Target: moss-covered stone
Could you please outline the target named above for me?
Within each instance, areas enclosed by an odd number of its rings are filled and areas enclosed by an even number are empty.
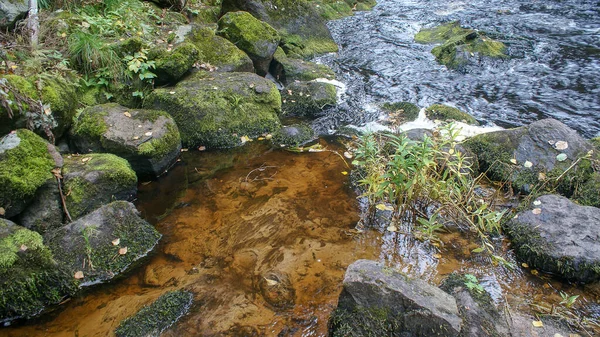
[[[463,122],[470,125],[479,125],[476,119],[470,115],[456,108],[445,105],[439,104],[435,104],[428,107],[425,111],[425,113],[428,118],[432,120],[451,121],[456,121]]]
[[[170,88],[157,89],[145,100],[144,107],[165,110],[175,119],[181,133],[182,142],[186,146],[206,146],[212,148],[234,147],[241,144],[241,136],[255,137],[265,133],[271,133],[279,127],[279,120],[277,116],[281,108],[281,97],[278,90],[272,82],[254,74],[248,73],[221,73],[199,72]]]
[[[254,67],[252,61],[247,54],[238,48],[230,41],[220,36],[215,35],[214,30],[206,27],[195,27],[192,31],[188,38],[200,51],[200,55],[199,62],[207,64],[211,66],[216,67],[216,71],[229,72],[254,72]]]
[[[86,108],[78,115],[71,133],[71,142],[74,148],[84,154],[90,151],[111,153],[126,158],[139,176],[158,176],[173,164],[179,153],[181,146],[181,138],[175,121],[164,111],[125,108],[115,103],[110,103]]]
[[[295,82],[290,84],[282,93],[282,101],[283,99],[282,110],[284,114],[299,116],[313,117],[328,107],[337,105],[337,95],[336,88],[332,84],[312,81],[310,82]]]
[[[166,292],[151,304],[142,308],[134,315],[122,321],[115,331],[115,335],[119,337],[158,336],[165,330],[171,326],[190,310],[193,299],[193,294],[188,291],[182,290]]]
[[[600,137],[596,137],[590,140],[593,145],[597,149],[595,150],[600,152]]]
[[[319,78],[334,79],[335,75],[332,69],[324,65],[306,61],[299,59],[288,57],[285,53],[282,48],[278,48],[274,55],[270,68],[270,73],[278,80],[285,84],[291,83],[297,81],[311,81]]]
[[[0,217],[0,323],[23,317],[29,318],[41,312],[46,306],[60,302],[64,297],[73,294],[76,289],[75,280],[59,265],[53,260],[51,251],[43,244],[43,239],[38,233],[28,230]]]
[[[594,172],[589,174],[589,178],[577,186],[572,198],[573,200],[582,205],[592,206],[596,207],[600,207],[600,172]]]
[[[338,52],[339,48],[333,39],[309,37],[303,38],[297,35],[283,35],[281,43],[281,47],[289,57],[296,58],[305,59],[328,53]]]
[[[196,61],[202,56],[194,44],[190,43],[182,43],[169,52],[167,49],[153,49],[148,56],[155,61],[155,67],[154,71],[157,76],[156,81],[158,85],[174,83],[190,70]]]
[[[76,156],[65,159],[65,164],[63,168],[64,186],[66,197],[66,204],[72,218],[76,219],[114,200],[130,200],[135,196],[137,188],[137,177],[128,162],[124,159],[111,154],[89,154],[81,156]]]
[[[154,248],[161,236],[152,225],[141,219],[134,205],[125,201],[115,201],[98,209],[82,218],[60,228],[49,231],[44,235],[45,241],[54,254],[56,260],[64,265],[72,276],[79,271],[83,272],[82,287],[113,279],[130,268]]]
[[[0,205],[6,212],[5,216],[9,218],[14,216],[21,212],[34,196],[37,189],[41,186],[49,179],[53,177],[51,171],[57,164],[49,151],[49,144],[40,137],[28,130],[21,129],[0,139],[0,191]]]
[[[255,18],[248,12],[230,12],[222,16],[218,23],[219,30],[218,34],[233,42],[237,47],[246,52],[253,62],[256,70],[259,75],[264,75],[268,72],[270,63],[278,45],[280,40],[280,36],[276,30],[268,24]]]
[[[285,146],[300,146],[312,141],[317,138],[313,129],[309,125],[303,124],[295,124],[293,125],[285,126],[273,133],[272,142],[276,147]]]
[[[469,29],[462,28],[459,22],[455,21],[434,28],[426,29],[422,29],[415,37],[415,42],[420,43],[441,43],[443,44],[432,49],[432,53],[440,64],[446,65],[448,68],[457,69],[471,62],[471,58],[477,55],[481,57],[498,58],[506,58],[506,47],[503,43],[487,37],[484,33]]]
[[[382,109],[390,114],[394,114],[394,119],[400,123],[403,123],[413,121],[417,118],[420,110],[419,107],[414,104],[407,102],[401,102],[389,103],[387,102],[382,105]]]

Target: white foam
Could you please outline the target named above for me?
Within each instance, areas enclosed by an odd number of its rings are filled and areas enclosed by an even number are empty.
[[[336,87],[337,95],[337,100],[339,104],[342,100],[344,95],[345,95],[347,88],[345,84],[341,82],[336,80],[332,80],[324,78],[318,78],[312,81],[317,82],[318,82],[331,84]]]

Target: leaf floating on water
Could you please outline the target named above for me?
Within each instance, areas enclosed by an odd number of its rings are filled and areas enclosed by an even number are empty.
[[[513,159],[510,159],[510,162],[516,165],[517,164],[517,160],[515,158],[511,158]]]
[[[526,263],[522,263],[522,267],[525,268],[529,268],[529,265]]]
[[[541,214],[542,211],[541,208],[534,208],[532,211],[533,214],[537,215]]]
[[[386,205],[382,203],[377,205],[376,204],[376,208],[379,210],[384,211],[392,211],[395,209],[392,206]]]
[[[529,161],[524,161],[526,162],[522,165],[526,168],[531,168],[533,165],[533,163]]]
[[[78,271],[74,274],[74,278],[77,279],[83,279],[84,277],[84,275],[82,271]]]
[[[537,205],[535,206],[541,205],[541,201],[537,200],[533,202],[533,205]]]
[[[130,113],[126,111],[126,112],[123,113],[126,117],[131,118],[131,114]]]
[[[120,241],[120,238],[117,238],[113,240],[112,243],[115,247],[116,246],[119,245]]]
[[[391,225],[387,227],[387,231],[392,232],[396,232],[398,231],[397,227],[392,224],[393,225]]]
[[[542,321],[532,321],[532,324],[533,326],[538,328],[543,327],[543,325]]]
[[[562,153],[556,156],[557,161],[561,162],[567,159],[567,155],[564,153]]]
[[[554,144],[554,148],[558,150],[564,150],[568,148],[568,143],[565,141],[558,141]]]
[[[127,247],[123,247],[119,249],[118,253],[121,255],[125,255],[127,253],[128,249]]]

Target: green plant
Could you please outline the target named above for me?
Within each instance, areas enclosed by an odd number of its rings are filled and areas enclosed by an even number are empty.
[[[570,309],[574,304],[579,297],[579,295],[576,295],[570,296],[566,293],[561,291],[560,294],[562,300],[559,304],[563,305],[567,308]]]
[[[418,228],[427,240],[435,239],[435,232],[441,230],[445,223],[452,223],[477,234],[482,244],[474,253],[488,252],[497,263],[509,264],[506,260],[493,254],[494,250],[489,235],[500,231],[500,223],[504,213],[494,210],[491,200],[485,200],[475,193],[482,176],[471,177],[471,164],[463,154],[456,149],[458,132],[451,124],[438,131],[432,138],[425,135],[421,141],[413,141],[403,135],[385,134],[367,134],[359,139],[353,163],[359,170],[360,179],[359,183],[363,190],[362,196],[367,197],[370,205],[369,212],[374,212],[373,205],[384,202],[394,205],[393,217],[397,220],[413,224],[421,224]]]
[[[470,274],[466,274],[464,275],[466,280],[465,285],[469,290],[479,292],[477,293],[482,293],[486,290],[480,285],[478,280],[474,275]]]
[[[153,86],[153,79],[157,76],[149,70],[155,68],[155,62],[151,60],[148,60],[147,54],[148,50],[143,48],[132,55],[127,55],[122,59],[126,62],[127,68],[126,76],[135,81],[134,83],[138,89],[131,94],[135,97],[143,98],[144,94],[142,90],[145,85]]]
[[[89,227],[85,227],[82,231],[82,236],[84,240],[85,246],[85,250],[87,257],[88,266],[93,270],[94,270],[94,265],[93,267],[92,259],[93,249],[91,245],[90,239],[96,236],[98,232],[98,230],[96,226],[87,226]],[[84,264],[85,266],[85,261]]]
[[[76,31],[69,37],[69,52],[72,65],[81,71],[86,75],[93,75],[97,71],[101,69],[121,69],[121,63],[114,50],[105,42],[101,39],[98,35],[83,31]]]

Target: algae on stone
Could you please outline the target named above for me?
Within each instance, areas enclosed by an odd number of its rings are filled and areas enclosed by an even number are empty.
[[[295,124],[293,125],[285,126],[278,130],[273,133],[272,142],[276,147],[285,146],[301,146],[316,139],[317,138],[313,129],[309,125],[303,124]]]
[[[205,27],[195,27],[187,39],[199,49],[200,53],[199,62],[207,64],[211,66],[216,67],[216,71],[229,72],[254,72],[254,67],[251,59],[245,52],[236,47],[237,46],[225,38],[216,35],[212,29]]]
[[[475,118],[468,114],[456,108],[445,105],[439,104],[435,104],[428,107],[425,111],[425,113],[428,118],[432,120],[453,121],[463,122],[470,125],[477,125],[479,124]]]
[[[286,114],[298,116],[313,117],[328,107],[337,105],[337,93],[336,88],[332,84],[320,82],[312,81],[310,82],[295,82],[290,84],[283,91],[282,97],[283,101],[282,108],[283,113]]]
[[[291,83],[295,81],[311,81],[319,78],[323,78],[331,80],[335,78],[334,71],[325,65],[318,64],[287,56],[282,48],[277,48],[270,66],[270,73],[279,81],[285,84]]]
[[[190,310],[193,299],[193,294],[188,291],[182,290],[168,292],[162,295],[155,301],[151,304],[142,308],[134,315],[122,321],[115,331],[115,335],[119,337],[158,336],[165,330],[171,326]]]
[[[4,208],[6,212],[5,216],[9,218],[14,216],[21,212],[34,196],[37,189],[41,186],[49,179],[53,178],[51,171],[57,164],[49,151],[49,144],[40,137],[28,130],[21,129],[0,139],[0,191],[0,207]]]
[[[194,44],[190,43],[182,43],[169,52],[167,49],[153,49],[148,56],[155,61],[155,68],[153,71],[157,74],[156,81],[157,85],[174,83],[190,70],[196,61],[202,56]]]
[[[281,97],[276,87],[272,82],[252,73],[220,73],[198,72],[173,87],[157,89],[145,100],[144,107],[167,111],[175,120],[181,133],[182,142],[186,146],[205,146],[211,148],[223,148],[236,146],[241,144],[241,136],[254,137],[274,131],[280,124],[277,116],[281,109]]]

